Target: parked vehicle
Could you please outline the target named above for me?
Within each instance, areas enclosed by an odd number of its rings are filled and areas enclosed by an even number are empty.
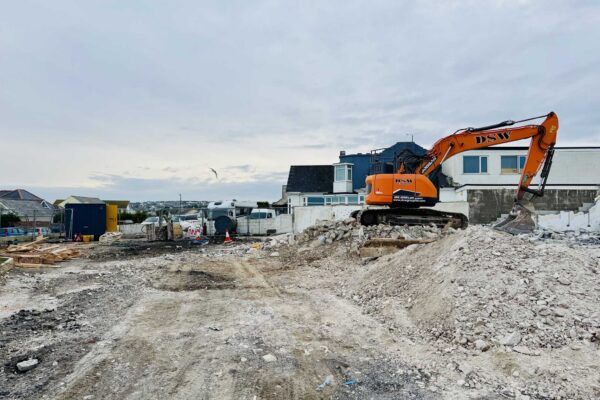
[[[20,228],[11,227],[8,227],[4,228],[0,228],[0,237],[8,237],[23,236],[26,234],[25,230],[24,230]]]
[[[140,224],[144,226],[147,225],[152,225],[159,226],[159,217],[157,216],[152,216],[154,217],[149,217],[144,220],[144,221]],[[166,224],[166,222],[163,217],[161,224],[162,225]]]
[[[209,203],[207,209],[209,221],[214,221],[215,234],[224,234],[227,230],[231,233],[235,232],[237,225],[237,218],[250,215],[253,208],[257,208],[257,202],[245,201],[239,201],[235,200],[218,201]]]
[[[276,214],[275,210],[271,209],[257,208],[258,209],[253,209],[251,213],[248,217],[248,218],[252,220],[257,219],[268,219],[275,218]]]
[[[186,231],[189,227],[198,225],[199,223],[198,215],[180,215],[182,216],[177,216],[177,221],[181,226],[184,231]]]

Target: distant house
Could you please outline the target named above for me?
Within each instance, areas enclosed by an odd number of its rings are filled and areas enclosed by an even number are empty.
[[[13,190],[0,190],[0,214],[6,214],[10,213],[18,216],[21,222],[16,225],[33,227],[34,226],[47,226],[51,223],[56,212],[55,207],[48,202],[24,189],[17,189]]]
[[[291,166],[286,187],[287,204],[289,213],[295,206],[310,206],[344,204],[360,204],[364,202],[364,195],[356,193],[352,189],[352,182],[347,184],[349,176],[351,178],[351,165],[340,163],[332,165],[301,165]]]
[[[107,204],[98,198],[94,197],[74,196],[73,195],[63,200],[56,200],[53,205],[63,208],[68,204]]]
[[[64,208],[66,204],[100,204],[113,205],[117,206],[119,212],[124,212],[129,210],[129,206],[130,202],[127,200],[102,200],[96,197],[75,196],[71,195],[66,199],[59,199],[55,200],[53,204],[58,207]]]
[[[22,189],[16,189],[12,190],[0,190],[0,198],[8,200],[20,200],[43,201],[43,199],[37,196],[26,190]]]

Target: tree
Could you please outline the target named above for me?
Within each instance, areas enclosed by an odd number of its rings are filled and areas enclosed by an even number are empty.
[[[0,227],[14,227],[17,222],[20,222],[20,218],[15,214],[11,212],[7,213],[9,214],[0,214]]]
[[[127,220],[131,220],[135,223],[140,223],[144,221],[148,216],[148,213],[144,211],[140,211],[140,212],[133,213],[123,212],[119,214],[119,219],[120,221]]]

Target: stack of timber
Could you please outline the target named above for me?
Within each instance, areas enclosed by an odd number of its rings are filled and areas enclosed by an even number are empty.
[[[13,258],[15,267],[51,267],[62,261],[73,259],[80,255],[79,251],[68,245],[54,244],[56,245],[44,245],[45,239],[40,239],[30,243],[18,245],[12,245],[7,248],[1,256]]]

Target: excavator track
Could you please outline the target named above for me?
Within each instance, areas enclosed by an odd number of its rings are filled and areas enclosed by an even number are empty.
[[[426,209],[414,208],[387,208],[385,209],[364,209],[357,213],[356,218],[361,224],[366,226],[379,224],[394,225],[407,225],[411,226],[424,225],[435,225],[441,228],[449,226],[456,229],[465,229],[468,225],[468,218],[463,214]]]

